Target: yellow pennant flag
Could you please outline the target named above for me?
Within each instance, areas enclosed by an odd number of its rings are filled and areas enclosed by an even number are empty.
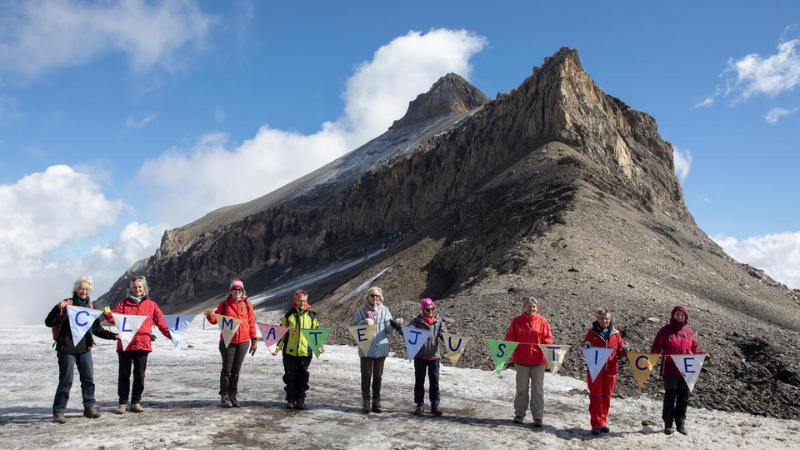
[[[538,344],[546,360],[548,367],[554,378],[560,368],[570,347],[569,345]]]
[[[658,354],[635,352],[627,352],[627,357],[630,363],[638,385],[640,389],[642,388],[660,357],[660,355]]]
[[[361,325],[348,327],[352,337],[356,340],[357,344],[363,352],[364,356],[368,356],[369,350],[376,331],[377,325],[373,324],[374,325]]]
[[[218,314],[214,314],[215,317],[220,329],[226,349],[228,347],[239,326],[245,320]]]
[[[452,364],[455,366],[462,355],[468,342],[474,338],[461,336],[450,334],[442,333],[444,340],[446,351],[444,356],[449,358]]]

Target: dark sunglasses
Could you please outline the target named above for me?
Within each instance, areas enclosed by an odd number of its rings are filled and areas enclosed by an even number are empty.
[[[381,294],[369,294],[370,297],[378,297],[379,299],[380,295]]]
[[[424,311],[432,311],[436,309],[435,307],[426,307]]]

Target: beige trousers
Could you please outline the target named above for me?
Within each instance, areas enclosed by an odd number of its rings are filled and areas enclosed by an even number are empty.
[[[544,406],[543,391],[543,382],[545,370],[545,365],[524,365],[515,363],[516,377],[516,394],[514,402],[515,416],[525,417],[528,406],[529,398],[529,381],[530,383],[530,408],[533,419],[542,419]]]

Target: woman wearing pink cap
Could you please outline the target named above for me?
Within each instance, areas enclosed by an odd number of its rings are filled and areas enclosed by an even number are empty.
[[[210,309],[203,310],[208,322],[213,324],[217,323],[215,314],[243,320],[226,348],[222,335],[220,335],[219,349],[222,357],[222,366],[220,378],[220,386],[221,406],[225,408],[241,406],[237,398],[238,390],[238,380],[243,361],[248,351],[252,356],[257,350],[257,338],[253,306],[246,296],[243,283],[240,279],[236,278],[230,284],[228,297],[220,303],[215,312]]]
[[[415,415],[422,415],[424,411],[424,384],[426,371],[429,379],[429,396],[431,403],[431,414],[435,416],[441,416],[443,412],[439,409],[440,397],[439,384],[440,360],[441,356],[439,350],[438,340],[444,340],[442,334],[448,332],[442,318],[435,314],[435,304],[430,298],[420,300],[420,306],[422,313],[409,323],[409,327],[430,331],[428,338],[414,358],[415,375],[414,398],[416,405]]]

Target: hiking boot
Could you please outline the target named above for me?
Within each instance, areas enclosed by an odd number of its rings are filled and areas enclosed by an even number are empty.
[[[115,411],[116,414],[123,414],[126,412],[126,408],[127,408],[126,404],[119,404],[118,408]]]
[[[600,427],[600,431],[603,433],[609,433],[610,431],[610,429],[608,427],[604,425],[605,426]]]
[[[227,394],[225,394],[221,396],[221,407],[225,408],[229,408],[233,405],[232,404],[230,400],[230,396]]]
[[[688,433],[684,425],[684,422],[682,421],[676,421],[676,428],[678,432],[684,435],[688,435]]]
[[[101,415],[97,410],[92,407],[88,408],[85,408],[83,414],[84,418],[95,419],[101,417]]]
[[[434,404],[432,404],[431,407],[431,414],[437,417],[441,416],[444,414],[443,413],[438,407],[438,405]]]
[[[542,419],[533,419],[533,421],[532,426],[535,428],[542,428],[543,426],[543,424]]]
[[[383,411],[381,407],[380,400],[379,398],[375,398],[374,400],[373,398],[372,408],[372,412],[378,413],[382,413]]]
[[[229,397],[230,402],[232,407],[239,407],[241,406],[236,397],[236,394],[230,394]]]
[[[304,400],[297,400],[295,404],[295,409],[299,410],[303,410],[307,408],[306,407],[304,403]]]
[[[414,412],[414,415],[419,416],[423,415],[424,411],[424,405],[422,404],[418,404]]]
[[[515,416],[513,419],[513,423],[518,424],[522,424],[524,419],[523,416]]]
[[[53,421],[54,423],[65,424],[66,422],[65,416],[64,416],[63,412],[56,412],[54,413],[53,414]]]
[[[674,431],[671,425],[670,426],[666,426],[664,430],[664,434],[668,435],[672,435],[674,432]]]
[[[598,427],[592,427],[591,432],[592,435],[598,435],[601,433],[601,429]]]
[[[295,409],[295,402],[292,400],[287,400],[286,407],[286,409],[293,410],[291,409]]]
[[[135,403],[131,405],[131,412],[136,413],[140,413],[144,411],[143,407],[139,403]]]

